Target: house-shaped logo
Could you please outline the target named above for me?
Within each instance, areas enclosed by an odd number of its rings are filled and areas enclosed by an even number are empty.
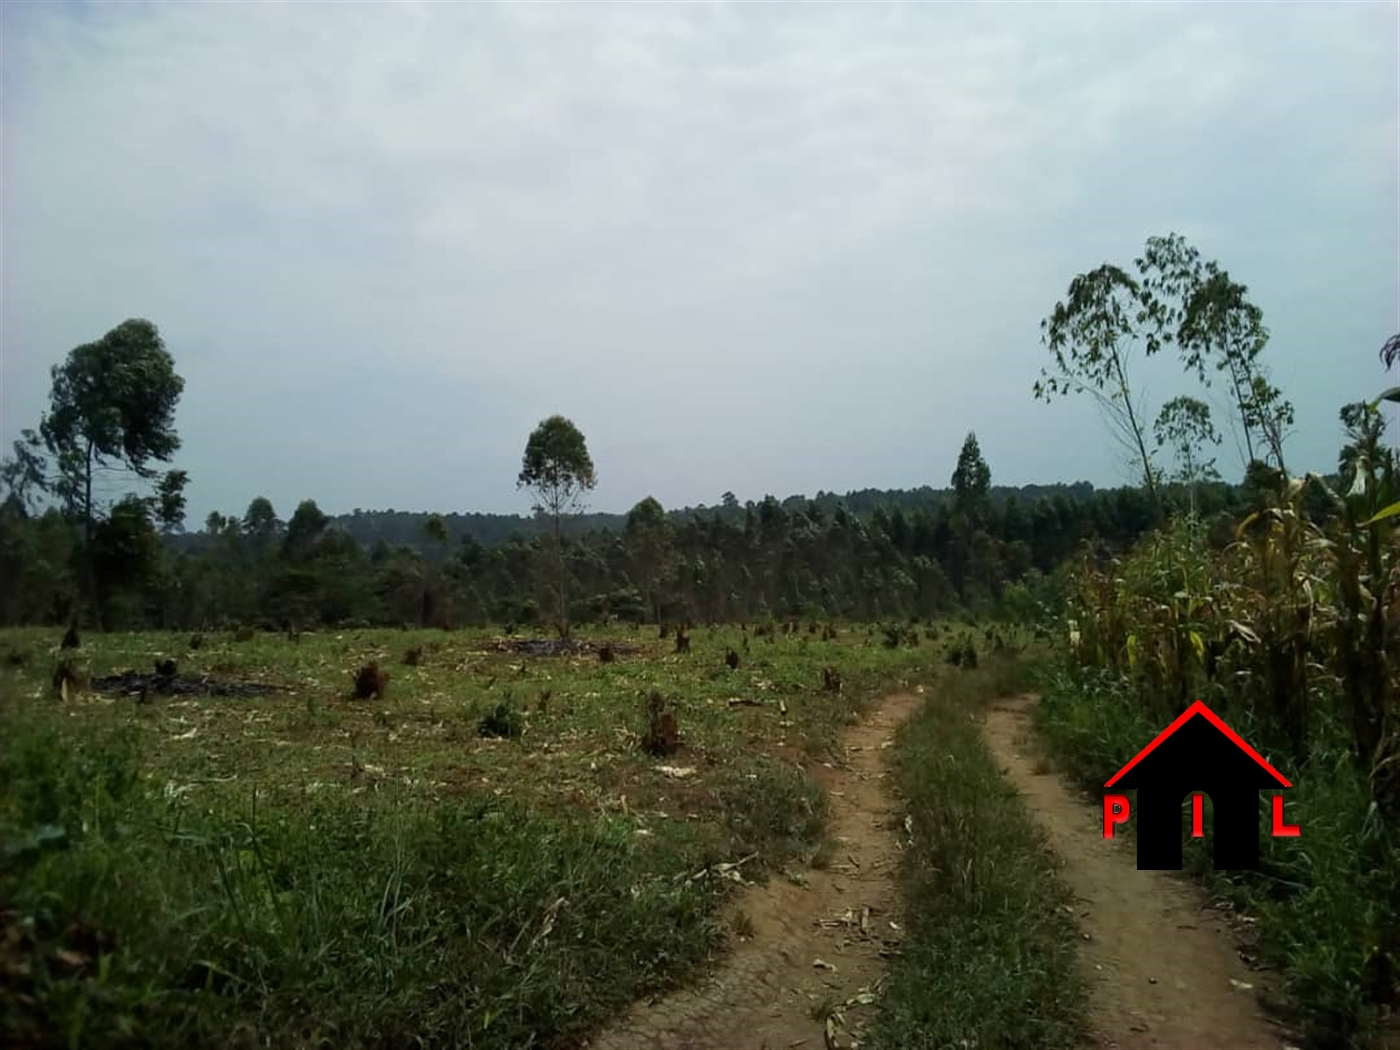
[[[1292,787],[1291,783],[1199,700],[1166,728],[1106,783],[1106,788],[1137,789],[1137,865],[1139,869],[1179,870],[1182,866],[1181,806],[1185,796],[1193,794],[1193,837],[1203,837],[1203,795],[1209,795],[1213,805],[1214,866],[1218,870],[1255,870],[1259,864],[1259,791]],[[1112,838],[1114,825],[1129,820],[1129,799],[1116,793],[1104,797],[1104,838]],[[1272,801],[1272,835],[1298,836],[1300,828],[1283,824],[1283,796],[1275,794]]]

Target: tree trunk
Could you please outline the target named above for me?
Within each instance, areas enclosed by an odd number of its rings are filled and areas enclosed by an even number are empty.
[[[99,598],[92,547],[92,493],[93,471],[93,441],[89,438],[87,442],[85,464],[83,522],[83,564],[87,604],[91,609],[94,621],[99,631],[104,630],[101,602]]]
[[[1146,447],[1141,425],[1137,421],[1136,414],[1133,408],[1131,393],[1124,373],[1121,359],[1115,350],[1114,364],[1119,378],[1124,405],[1132,435],[1136,443],[1143,466],[1147,491],[1155,509],[1160,511],[1160,503],[1150,457]]]
[[[569,612],[568,605],[566,573],[566,567],[563,554],[560,518],[558,511],[553,515],[554,531],[554,541],[558,579],[559,613],[559,628],[562,639],[567,640],[570,636]]]

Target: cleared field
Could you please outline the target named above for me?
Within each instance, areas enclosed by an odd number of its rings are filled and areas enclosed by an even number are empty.
[[[60,654],[56,632],[20,630],[0,634],[6,740],[0,758],[5,842],[6,964],[18,977],[4,982],[10,1039],[43,1045],[39,1015],[58,1019],[63,1039],[90,1045],[272,1042],[276,1045],[568,1045],[638,995],[675,984],[725,938],[715,910],[734,885],[732,863],[749,879],[823,862],[826,797],[803,767],[833,759],[836,733],[870,697],[932,678],[956,638],[992,648],[983,631],[947,624],[887,634],[882,628],[803,626],[747,641],[739,628],[694,629],[687,653],[652,628],[589,632],[587,650],[548,657],[500,650],[507,641],[478,632],[352,631],[286,636],[184,635],[149,633],[85,637],[74,673],[90,687],[56,699],[50,677]],[[644,751],[652,694],[675,719],[681,747],[662,757]],[[382,697],[352,699],[352,674],[371,660],[390,676]],[[161,678],[111,680],[174,659]],[[255,695],[206,695],[212,685]]]

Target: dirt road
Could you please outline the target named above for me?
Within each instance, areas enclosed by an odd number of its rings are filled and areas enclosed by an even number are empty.
[[[1132,840],[1102,838],[1102,811],[1069,789],[1060,777],[1046,772],[1034,749],[1030,713],[1035,698],[1023,697],[994,704],[987,717],[986,738],[996,761],[1048,835],[1050,845],[1060,859],[1062,876],[1079,900],[1077,915],[1083,936],[1078,957],[1090,983],[1095,1047],[1124,1049],[1187,1048],[1194,1050],[1278,1050],[1290,1042],[1284,1033],[1265,1017],[1255,1000],[1263,979],[1240,959],[1235,933],[1224,914],[1209,907],[1198,889],[1170,872],[1138,871]]]
[[[704,979],[654,1003],[639,1003],[588,1045],[594,1050],[777,1050],[794,1046],[819,1050],[831,1034],[837,1046],[848,1046],[872,1016],[878,984],[885,970],[883,952],[897,946],[900,936],[896,886],[898,810],[885,788],[886,761],[895,728],[922,703],[922,697],[905,694],[888,697],[842,734],[845,768],[819,769],[819,778],[830,794],[834,852],[828,870],[803,872],[805,886],[776,875],[766,885],[747,888],[735,905],[752,931]]]

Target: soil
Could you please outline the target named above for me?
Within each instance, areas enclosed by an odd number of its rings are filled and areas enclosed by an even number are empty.
[[[896,727],[918,707],[920,696],[891,696],[841,737],[846,760],[841,767],[816,771],[832,798],[834,854],[829,870],[806,872],[802,885],[781,877],[745,889],[734,905],[736,928],[748,930],[703,978],[667,996],[637,1004],[585,1046],[593,1050],[760,1050],[840,1048],[860,1039],[876,1008],[887,956],[898,950],[901,929],[895,878],[899,856],[897,805],[885,790],[886,758]],[[1299,1041],[1266,1015],[1259,1001],[1272,991],[1272,978],[1245,963],[1244,931],[1180,874],[1138,870],[1131,840],[1103,840],[1100,809],[1055,776],[1033,748],[1029,715],[1033,696],[1002,701],[990,708],[984,732],[994,758],[1044,831],[1077,902],[1076,915],[1083,940],[1078,955],[1090,989],[1091,1046],[1100,1050],[1281,1050]]]
[[[922,703],[921,696],[903,694],[889,697],[841,735],[843,762],[835,768],[818,767],[814,774],[830,793],[833,852],[827,869],[803,872],[800,883],[780,875],[744,890],[734,904],[735,928],[746,932],[701,980],[661,999],[637,1004],[587,1045],[593,1050],[774,1050],[796,1046],[808,1050],[852,1044],[873,1016],[887,956],[896,951],[902,936],[895,879],[899,859],[897,806],[884,785],[894,729]]]
[[[1030,716],[1034,697],[1020,697],[993,705],[986,720],[985,735],[993,756],[1044,830],[1059,861],[1061,875],[1078,899],[1077,918],[1083,939],[1078,956],[1090,988],[1090,1013],[1094,1047],[1127,1050],[1170,1048],[1273,1050],[1298,1042],[1266,1016],[1257,999],[1270,993],[1271,976],[1250,968],[1241,956],[1243,932],[1179,873],[1138,870],[1132,839],[1103,839],[1101,810],[1054,775],[1034,747]]]

